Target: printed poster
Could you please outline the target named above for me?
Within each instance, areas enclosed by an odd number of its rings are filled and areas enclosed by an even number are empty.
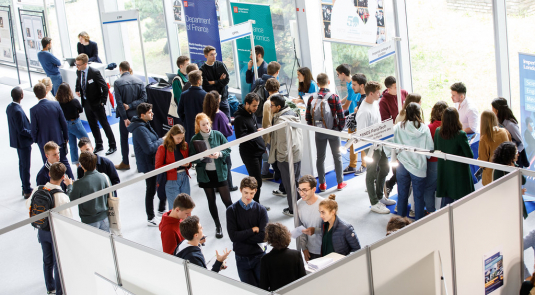
[[[12,50],[13,49],[11,35],[9,20],[7,11],[0,11],[0,61],[15,62]]]
[[[323,23],[323,31],[324,41],[330,41],[357,44],[370,45],[383,43],[386,39],[385,17],[383,0],[321,0],[321,11]]]
[[[28,55],[29,65],[33,67],[41,67],[37,57],[37,53],[42,50],[41,40],[45,35],[41,16],[21,15],[22,22],[23,26],[24,44],[26,49],[26,54]]]
[[[500,251],[494,251],[484,256],[484,273],[485,291],[485,295],[490,294],[496,290],[502,287],[504,283],[503,257],[501,249]]]
[[[533,164],[535,161],[535,130],[534,126],[535,118],[535,55],[533,54],[519,53],[519,69],[520,91],[520,114],[519,123],[521,127],[522,138],[527,156],[530,166],[525,168],[530,170],[535,171],[535,168]],[[535,196],[535,179],[528,176],[526,185],[523,187],[527,189],[527,195]]]
[[[180,0],[174,0],[173,3],[173,8],[174,22],[177,23],[185,23],[184,10],[182,6],[182,1]]]

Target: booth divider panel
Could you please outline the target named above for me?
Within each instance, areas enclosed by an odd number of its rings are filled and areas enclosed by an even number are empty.
[[[504,286],[491,293],[496,295],[503,294],[518,294],[521,283],[521,268],[523,262],[521,258],[522,223],[520,196],[520,173],[513,172],[469,196],[467,200],[462,200],[452,205],[456,268],[457,294],[485,294],[484,256],[493,253],[500,251],[503,256],[503,262]]]

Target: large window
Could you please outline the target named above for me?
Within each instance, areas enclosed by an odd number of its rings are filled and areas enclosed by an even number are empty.
[[[70,44],[73,57],[76,57],[78,54],[77,50],[78,38],[79,33],[83,31],[87,32],[90,36],[90,40],[96,42],[98,46],[98,54],[103,63],[107,63],[104,47],[98,7],[96,0],[65,0],[65,10],[68,27]],[[53,22],[57,22],[56,18]]]

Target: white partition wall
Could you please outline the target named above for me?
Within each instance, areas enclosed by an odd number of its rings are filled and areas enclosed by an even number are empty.
[[[453,288],[453,282],[450,231],[450,215],[447,207],[406,228],[370,246],[374,289],[374,295],[407,294],[441,294],[441,283],[440,279],[442,275],[441,269],[443,269],[447,288],[450,295]]]
[[[117,260],[122,286],[135,294],[164,294],[187,295],[188,291],[185,269],[183,260],[165,253],[149,248],[119,237],[113,236],[115,247]]]
[[[314,273],[303,278],[276,291],[277,294],[299,295],[306,294],[326,294],[333,295],[337,294],[366,295],[370,294],[367,248],[364,248],[335,263],[317,273]]]
[[[62,216],[56,213],[51,213],[53,224],[54,233],[56,237],[57,247],[59,254],[59,259],[63,277],[64,288],[67,294],[86,294],[90,295],[97,294],[96,282],[94,273],[96,272],[113,282],[117,282],[114,261],[109,233],[102,231],[90,226]]]
[[[457,294],[485,295],[484,272],[484,256],[501,251],[503,259],[504,285],[491,294],[518,294],[521,282],[522,256],[522,210],[520,185],[521,177],[520,172],[513,172],[477,191],[452,205],[457,289]]]

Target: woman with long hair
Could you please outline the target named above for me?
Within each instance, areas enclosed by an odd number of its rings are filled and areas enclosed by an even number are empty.
[[[421,107],[422,101],[422,96],[416,93],[411,93],[409,94],[408,94],[402,107],[402,109],[398,116],[396,117],[395,124],[404,121],[406,114],[406,107],[411,103],[416,103],[420,105]],[[423,112],[421,116],[423,122],[424,120]]]
[[[219,106],[221,99],[221,97],[217,91],[214,90],[207,93],[204,100],[203,105],[203,112],[209,117],[212,122],[212,129],[220,132],[227,138],[233,135],[233,130],[227,116],[222,112],[220,111]],[[226,162],[228,171],[228,175],[227,180],[230,191],[235,191],[239,188],[233,185],[231,170],[232,164],[230,156],[226,158]]]
[[[469,194],[475,190],[471,171],[468,164],[451,161],[446,161],[442,159],[438,159],[437,176],[437,193],[436,197],[442,198],[441,204],[441,208]],[[440,127],[436,129],[434,140],[434,149],[446,153],[469,158],[473,158],[473,153],[470,147],[466,133],[462,129],[462,125],[459,119],[459,115],[457,111],[454,107],[448,107],[443,113]]]
[[[490,162],[496,148],[502,143],[507,141],[511,141],[511,136],[507,130],[498,126],[498,120],[495,114],[492,111],[486,110],[481,114],[479,153],[478,160]],[[492,182],[492,169],[482,167],[483,171],[482,184],[486,185]]]
[[[44,84],[46,88],[46,94],[45,98],[51,101],[57,101],[57,100],[52,93],[53,87],[54,86],[51,79],[49,77],[46,77],[38,81],[38,82]]]
[[[66,120],[69,133],[69,144],[71,160],[72,163],[78,165],[79,154],[78,152],[77,139],[80,139],[84,137],[89,137],[81,121],[79,114],[83,112],[83,109],[78,99],[74,99],[73,94],[68,83],[64,83],[60,84],[57,90],[56,98],[62,108],[64,116]]]
[[[352,225],[345,222],[337,215],[338,205],[335,199],[336,195],[332,194],[329,197],[321,201],[319,205],[320,216],[322,220],[322,236],[321,257],[325,256],[333,252],[346,256],[353,252],[358,251],[361,247],[356,233]]]
[[[522,137],[518,123],[518,121],[509,107],[506,99],[502,97],[494,99],[491,104],[492,106],[492,110],[497,117],[499,124],[505,128],[510,134],[512,138],[512,141],[516,144],[518,151],[519,155],[516,164],[521,168],[530,166],[524,146],[522,141]]]
[[[299,83],[298,92],[299,98],[293,99],[293,103],[304,103],[303,96],[308,93],[315,93],[319,91],[319,88],[317,84],[314,80],[311,70],[307,67],[302,67],[297,69],[297,75]]]
[[[396,175],[398,186],[398,214],[403,217],[407,217],[407,205],[409,196],[410,186],[412,185],[415,204],[415,220],[425,217],[425,209],[424,195],[426,184],[427,161],[426,156],[406,151],[402,151],[397,155],[398,165]],[[421,117],[421,109],[418,103],[413,102],[408,104],[405,109],[406,113],[404,120],[394,126],[394,143],[429,150],[433,150],[433,140],[430,133],[429,128],[423,121]]]
[[[207,162],[203,160],[197,160],[192,163],[197,164],[196,169],[197,179],[199,186],[204,189],[208,202],[210,213],[216,225],[216,238],[222,238],[223,234],[216,203],[216,194],[215,189],[217,188],[220,194],[222,200],[226,208],[232,205],[232,202],[229,189],[227,182],[228,172],[226,158],[230,156],[231,149],[227,148],[219,152],[216,152],[208,156],[211,161]],[[228,142],[224,135],[220,132],[212,129],[210,117],[203,113],[198,113],[195,119],[195,130],[196,134],[191,138],[190,157],[198,153],[195,148],[195,141],[203,141],[206,145],[207,149],[215,148]]]
[[[185,128],[181,125],[177,124],[170,128],[164,138],[163,144],[159,146],[155,158],[155,169],[157,169],[164,166],[184,159],[189,156],[189,148],[188,144],[185,140]],[[185,193],[190,195],[189,171],[188,170],[191,166],[190,162],[179,167],[172,169],[166,172],[167,181],[165,185],[165,190],[168,203],[168,209],[173,210],[173,203],[176,197],[181,193]]]

